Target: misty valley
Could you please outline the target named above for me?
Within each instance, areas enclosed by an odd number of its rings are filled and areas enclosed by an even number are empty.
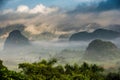
[[[26,37],[23,34],[20,30],[15,30],[11,31],[7,37],[3,40],[1,40],[1,44],[0,59],[0,65],[1,79],[4,80],[4,79],[11,80],[9,79],[16,80],[53,80],[51,79],[60,80],[110,80],[118,80],[120,79],[119,75],[120,75],[119,71],[120,63],[120,49],[119,51],[120,46],[119,42],[120,38],[119,37],[118,32],[116,32],[109,30],[105,30],[99,29],[101,30],[95,30],[97,31],[94,37],[90,37],[91,33],[83,32],[76,33],[67,38],[54,40],[44,41],[40,40],[38,41],[33,40],[35,41],[30,40]],[[112,39],[107,39],[108,35],[108,33],[112,33],[110,32],[117,33],[113,36],[117,35],[117,39],[116,37],[111,37],[112,35],[109,37]],[[86,40],[87,35],[89,35],[89,39]],[[104,37],[102,36],[104,31]],[[82,39],[81,41],[81,37],[82,35]],[[94,31],[93,34],[94,36]]]
[[[0,0],[0,80],[120,80],[120,0],[62,0],[5,0]]]
[[[94,80],[119,80],[120,78],[119,67],[120,69],[120,42],[119,44],[120,38],[120,31],[118,31],[120,27],[118,25],[115,30],[111,30],[111,27],[103,28],[99,28],[92,31],[91,32],[87,31],[81,31],[70,34],[62,34],[58,35],[52,34],[48,32],[41,33],[37,35],[32,35],[28,32],[24,30],[26,26],[19,24],[15,24],[13,25],[9,25],[9,27],[5,27],[0,29],[1,31],[0,36],[1,34],[0,41],[1,48],[0,51],[0,60],[1,58],[0,64],[1,79],[3,80],[7,80],[11,79],[16,80],[53,80],[51,79],[60,80],[87,80],[85,79],[91,80],[92,77],[93,79]]]
[[[120,42],[119,44],[120,38],[120,32],[118,31],[112,30],[108,28],[108,29],[103,28],[97,29],[91,32],[83,31],[71,34],[64,34],[50,37],[51,34],[47,33],[42,33],[36,37],[32,35],[28,35],[28,33],[20,29],[23,25],[17,24],[16,25],[11,25],[10,27],[2,28],[0,29],[2,30],[6,30],[3,32],[1,32],[1,36],[3,36],[7,33],[5,31],[8,30],[7,32],[9,32],[7,36],[5,37],[1,37],[0,44],[1,42],[0,57],[0,75],[1,75],[0,79],[5,80],[53,80],[104,80],[119,80],[120,78],[119,67],[120,69]],[[14,26],[18,27],[14,29]]]
[[[19,63],[28,62],[37,62],[44,59],[48,60],[54,58],[58,60],[58,64],[62,64],[63,65],[68,63],[69,64],[75,64],[73,63],[81,64],[84,62],[86,62],[92,64],[97,64],[107,69],[112,68],[116,68],[120,65],[119,62],[120,58],[119,60],[120,53],[119,50],[120,46],[119,41],[120,40],[119,36],[119,32],[116,32],[111,30],[101,29],[97,29],[97,30],[92,33],[93,34],[89,33],[81,32],[76,35],[74,34],[70,36],[72,37],[63,38],[59,38],[55,40],[44,41],[42,40],[37,41],[37,40],[32,41],[25,37],[23,33],[22,32],[18,30],[14,30],[10,32],[7,38],[1,41],[1,48],[0,57],[4,62],[4,64],[13,70],[17,70],[19,68],[17,68]],[[109,37],[112,39],[107,38],[109,34],[113,34]],[[94,38],[92,35],[91,40],[89,34],[94,35]],[[89,35],[89,39],[86,40],[86,36],[88,38]],[[74,39],[76,40],[72,40],[72,38]],[[87,33],[88,35],[85,34]],[[112,36],[113,35],[113,38]],[[75,39],[74,37],[75,36]],[[80,38],[82,39],[79,39]]]

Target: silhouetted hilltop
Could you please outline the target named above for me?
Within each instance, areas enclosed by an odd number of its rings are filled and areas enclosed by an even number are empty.
[[[120,32],[120,25],[118,24],[111,24],[113,25],[108,25],[110,26],[106,27],[106,29],[111,30],[118,32]]]
[[[20,47],[25,46],[30,44],[29,40],[24,36],[23,36],[19,30],[15,30],[11,32],[10,33],[6,40],[4,44],[4,49],[7,50],[5,49],[10,49]]]
[[[23,31],[25,29],[25,25],[21,24],[15,24],[11,25],[0,27],[0,36],[4,35],[5,34],[14,30],[18,30]]]
[[[110,30],[102,29],[98,29],[93,32],[91,33],[86,32],[82,32],[76,33],[71,36],[69,40],[72,41],[84,41],[96,39],[114,39],[120,37],[120,33],[118,32],[117,32]]]
[[[58,37],[60,40],[64,40],[67,39],[68,40],[70,36],[70,34],[62,34]]]
[[[89,59],[95,59],[100,60],[104,58],[110,58],[111,60],[111,58],[116,56],[118,51],[118,49],[116,45],[111,42],[107,41],[104,41],[96,39],[97,40],[93,40],[88,46],[86,50],[85,57],[87,57]]]

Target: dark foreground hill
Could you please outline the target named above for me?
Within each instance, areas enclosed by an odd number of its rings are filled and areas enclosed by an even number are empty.
[[[102,29],[98,29],[93,32],[91,33],[86,32],[82,32],[76,33],[71,36],[69,40],[72,41],[85,41],[97,39],[107,39],[105,40],[114,39],[120,37],[120,33],[118,32],[117,32],[110,30]]]
[[[88,46],[86,50],[84,58],[85,57],[87,59],[98,60],[111,59],[112,59],[116,57],[117,58],[118,53],[118,49],[116,45],[112,43],[113,42],[99,40],[97,39],[98,40],[93,40]]]
[[[21,33],[19,30],[15,30],[11,32],[10,33],[6,40],[4,44],[4,50],[12,49],[17,48],[19,48],[25,46],[30,45],[30,43],[28,39],[23,35]]]

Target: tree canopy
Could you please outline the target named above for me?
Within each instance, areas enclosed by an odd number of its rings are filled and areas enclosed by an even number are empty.
[[[19,64],[19,68],[22,70],[19,72],[9,70],[3,65],[1,59],[0,62],[0,80],[120,80],[120,75],[119,71],[118,73],[109,73],[106,75],[102,73],[104,73],[104,69],[101,67],[94,64],[95,65],[90,65],[85,62],[81,65],[75,64],[73,65],[67,64],[63,66],[62,65],[58,65],[56,64],[57,60],[56,59],[52,59],[48,61],[44,60],[40,61],[41,62],[29,63],[23,63]]]

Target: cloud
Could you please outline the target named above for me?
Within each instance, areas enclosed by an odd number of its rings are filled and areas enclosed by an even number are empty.
[[[35,13],[48,14],[54,12],[58,10],[58,8],[50,8],[45,6],[41,4],[39,5],[38,5],[32,9],[28,11],[30,12],[28,13],[37,14]]]
[[[29,11],[29,7],[24,5],[22,5],[18,7],[16,11],[21,13],[25,13]]]
[[[30,33],[35,35],[38,34],[45,32],[49,32],[57,34],[60,33],[58,34],[67,33],[72,33],[80,31],[84,31],[85,30],[90,31],[101,27],[101,28],[111,24],[120,24],[119,21],[120,23],[120,11],[114,10],[110,11],[109,11],[98,13],[100,14],[92,13],[85,13],[87,14],[82,13],[74,15],[70,15],[65,13],[56,13],[48,15],[39,15],[41,14],[34,15],[32,16],[29,14],[23,15],[22,13],[21,15],[19,14],[7,15],[6,19],[1,18],[4,20],[2,21],[0,21],[0,24],[1,26],[5,24],[5,25],[8,24],[17,24],[15,23],[25,24],[27,26],[25,30],[25,31],[30,32]],[[99,24],[94,26],[95,25],[91,23],[94,23]],[[32,17],[26,17],[27,16],[25,15],[30,16]],[[98,25],[100,24],[101,26]],[[91,25],[93,26],[90,26]]]
[[[24,31],[25,27],[24,25],[20,24],[16,24],[12,25],[9,25],[0,27],[0,39],[3,39],[7,37],[9,32],[14,31],[12,30],[17,30]]]
[[[33,8],[31,9],[27,6],[26,5],[22,5],[18,6],[16,10],[10,9],[3,10],[1,13],[5,14],[14,13],[21,13],[26,14],[24,13],[29,14],[45,14],[43,15],[49,14],[53,12],[59,11],[58,10],[58,8],[56,7],[47,7],[42,4],[38,4],[40,5],[37,5]]]
[[[33,35],[36,35],[42,33],[39,31],[39,27],[38,29],[37,27],[33,25],[30,25],[24,29],[26,30],[24,31],[28,32]]]
[[[108,0],[100,2],[97,8],[98,11],[102,11],[111,10],[115,10],[120,9],[120,0]]]
[[[70,13],[70,14],[73,13],[83,13],[96,12],[100,12],[112,10],[120,10],[120,0],[102,0],[100,1],[96,3],[97,2],[87,3],[79,4],[74,10],[70,11],[67,12]]]
[[[26,31],[32,34],[33,35],[37,35],[41,33],[48,32],[53,33],[54,28],[52,27],[54,26],[52,26],[47,23],[43,23],[41,24],[38,26],[37,27],[34,23],[33,25],[31,24],[32,25],[27,25],[27,27],[25,28],[25,32]]]
[[[95,29],[104,27],[111,24],[120,24],[120,11],[118,10],[114,10],[104,11],[100,13],[93,13],[95,12],[87,13],[81,13],[73,15],[74,14],[68,14],[61,11],[51,12],[48,14],[47,12],[47,15],[40,15],[42,14],[46,14],[44,13],[39,12],[39,14],[37,13],[38,12],[34,13],[29,12],[32,10],[36,11],[35,10],[33,9],[37,7],[35,7],[31,9],[28,7],[23,5],[21,6],[20,6],[14,11],[10,9],[11,10],[4,10],[4,14],[0,14],[0,24],[1,26],[5,25],[14,24],[20,23],[18,24],[24,24],[26,26],[25,31],[26,31],[34,35],[40,34],[41,33],[48,32],[56,34],[69,34],[74,33],[80,31],[85,31],[85,30],[89,31],[93,31]],[[45,8],[50,8],[51,10],[51,7],[47,7]],[[96,23],[97,24],[92,24],[92,23]],[[10,14],[5,14],[8,13]],[[100,27],[99,25],[100,23]]]
[[[15,11],[12,9],[7,9],[1,12],[3,14],[13,13]]]

